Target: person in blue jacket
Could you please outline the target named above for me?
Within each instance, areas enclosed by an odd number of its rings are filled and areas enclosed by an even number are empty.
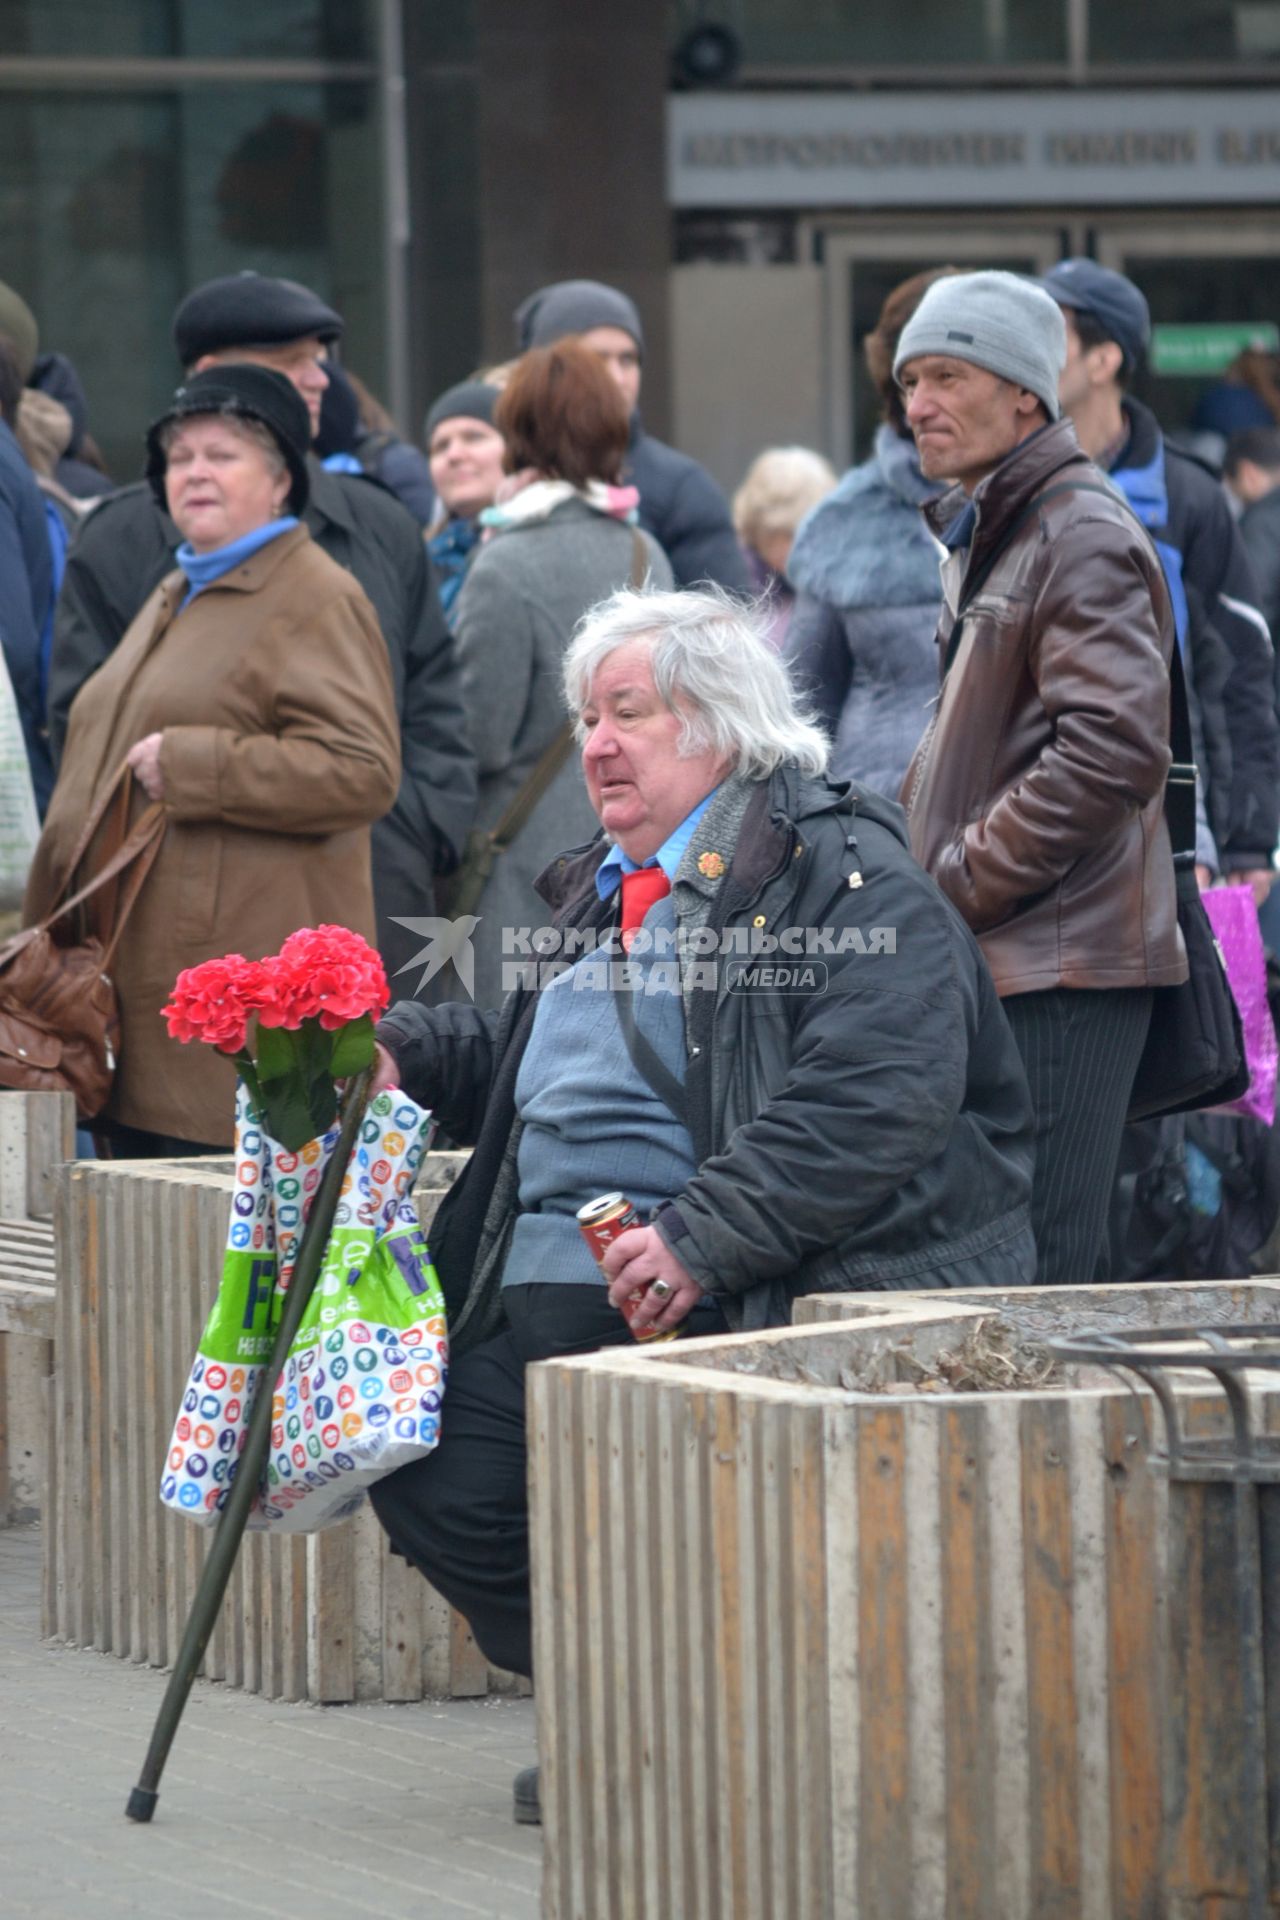
[[[1277,723],[1274,653],[1252,564],[1219,482],[1196,458],[1167,441],[1151,411],[1126,390],[1147,352],[1152,322],[1144,295],[1128,278],[1085,257],[1061,261],[1042,281],[1065,314],[1068,353],[1060,387],[1061,408],[1073,419],[1082,448],[1109,474],[1154,539],[1169,585],[1188,684],[1198,762],[1213,846],[1199,845],[1201,865],[1231,881],[1250,884],[1261,903],[1274,880],[1272,857],[1280,827],[1280,728]]]
[[[44,718],[42,638],[51,616],[54,596],[53,562],[42,494],[9,423],[16,414],[18,387],[0,408],[0,643],[17,703],[38,810],[43,818],[55,779]]]
[[[645,432],[638,409],[644,352],[643,328],[636,306],[622,291],[588,279],[554,283],[535,292],[518,307],[515,317],[520,351],[548,345],[573,333],[601,357],[621,389],[631,411],[630,447],[621,479],[640,490],[639,524],[654,536],[667,554],[678,587],[709,580],[743,596],[752,592],[748,570],[733,527],[728,502],[715,481],[696,461]]]

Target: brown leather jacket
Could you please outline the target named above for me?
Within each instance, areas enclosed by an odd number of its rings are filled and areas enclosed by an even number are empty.
[[[914,852],[977,935],[1001,996],[1059,987],[1094,989],[1174,984],[1186,978],[1163,797],[1169,754],[1169,676],[1175,626],[1160,562],[1144,532],[1120,499],[1056,488],[1108,485],[1080,448],[1071,422],[1063,419],[1018,446],[974,492],[977,523],[960,578],[943,609],[938,641],[945,666],[958,603],[1014,521],[1027,514],[967,607],[929,729],[902,786]],[[934,531],[941,534],[966,502],[959,488],[922,510]]]

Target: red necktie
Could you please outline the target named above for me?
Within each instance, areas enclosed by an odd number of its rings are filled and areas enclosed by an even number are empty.
[[[670,892],[670,883],[662,867],[656,864],[623,874],[621,883],[622,899],[620,928],[623,951],[629,952],[636,932],[641,925],[650,907]]]

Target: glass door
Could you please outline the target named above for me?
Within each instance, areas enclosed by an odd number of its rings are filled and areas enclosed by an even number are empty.
[[[1142,289],[1150,305],[1155,335],[1149,365],[1134,382],[1134,393],[1152,407],[1168,433],[1216,463],[1232,430],[1246,424],[1276,424],[1280,397],[1280,356],[1274,351],[1280,336],[1280,227],[1256,216],[1223,215],[1210,219],[1199,216],[1109,222],[1096,226],[1091,250],[1100,262],[1125,274]]]

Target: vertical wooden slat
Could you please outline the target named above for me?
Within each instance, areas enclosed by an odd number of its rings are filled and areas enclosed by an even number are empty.
[[[422,1642],[426,1584],[421,1575],[404,1560],[392,1555],[384,1543],[381,1550],[382,1641],[383,1663],[382,1698],[395,1701],[412,1701],[421,1699],[423,1692]]]
[[[1077,1712],[1073,1624],[1074,1569],[1072,1551],[1069,1424],[1067,1402],[1027,1400],[1021,1408],[1021,1448],[1028,1689],[1027,1755],[1031,1810],[1031,1909],[1043,1920],[1095,1920],[1083,1912],[1080,1894],[1079,1794],[1076,1741]]]
[[[91,1617],[89,1643],[99,1650],[109,1650],[111,1575],[107,1464],[109,1458],[106,1408],[108,1377],[105,1365],[107,1236],[97,1209],[89,1221],[84,1274],[84,1325],[86,1341],[86,1441],[91,1450],[87,1473],[88,1524],[86,1531],[91,1578],[87,1583]]]
[[[827,1545],[823,1524],[825,1501],[823,1427],[817,1408],[795,1408],[791,1515],[796,1573],[796,1602],[793,1615],[794,1653],[798,1678],[796,1718],[793,1723],[793,1770],[797,1785],[796,1815],[799,1838],[801,1912],[813,1920],[823,1920],[832,1910],[830,1733],[827,1682]]]
[[[1152,1478],[1146,1467],[1141,1409],[1125,1394],[1107,1400],[1103,1417],[1107,1483],[1108,1618],[1110,1649],[1110,1739],[1114,1906],[1123,1920],[1159,1920],[1161,1908],[1162,1740],[1160,1633],[1162,1618],[1157,1608],[1155,1538],[1157,1506]]]
[[[135,1280],[128,1258],[133,1192],[116,1187],[113,1217],[104,1224],[104,1256],[102,1284],[107,1345],[102,1413],[105,1440],[106,1534],[110,1559],[110,1648],[119,1658],[131,1657],[132,1570],[134,1503],[131,1497],[129,1466],[129,1428],[131,1417]]]
[[[26,1135],[26,1216],[32,1219],[51,1220],[53,1216],[57,1172],[60,1166],[72,1160],[75,1154],[75,1102],[69,1094],[0,1095],[3,1101],[20,1100],[23,1104]]]
[[[860,1920],[893,1920],[910,1911],[911,1896],[907,1604],[907,1522],[904,1499],[904,1447],[902,1411],[897,1405],[872,1405],[858,1410],[857,1479],[859,1506],[856,1599],[862,1706],[860,1774]]]
[[[177,1409],[177,1394],[169,1368],[166,1326],[170,1311],[170,1282],[164,1257],[164,1230],[150,1195],[140,1187],[135,1196],[135,1283],[139,1292],[139,1323],[134,1391],[138,1414],[138,1454],[130,1469],[140,1514],[135,1582],[142,1616],[138,1655],[152,1665],[165,1665],[169,1657],[166,1612],[168,1526],[158,1493],[165,1469],[167,1447]]]
[[[946,1723],[948,1894],[948,1920],[983,1920],[996,1909],[994,1874],[996,1833],[992,1787],[997,1761],[991,1714],[995,1680],[987,1625],[991,1608],[989,1527],[985,1495],[986,1435],[981,1404],[948,1404],[940,1416],[940,1487],[943,1499],[942,1568],[946,1615],[943,1664]]]
[[[945,1911],[947,1848],[946,1805],[947,1794],[943,1665],[944,1602],[939,1484],[940,1462],[935,1406],[907,1402],[903,1406],[904,1459],[903,1502],[910,1520],[906,1543],[906,1632],[909,1655],[907,1691],[911,1849],[911,1886],[922,1913],[940,1916]],[[857,1575],[852,1565],[843,1580],[832,1565],[833,1609],[847,1596]],[[852,1470],[847,1498],[855,1508],[861,1495]],[[832,1619],[833,1651],[838,1622]]]
[[[355,1665],[352,1641],[354,1618],[354,1537],[351,1519],[308,1538],[309,1587],[312,1598],[311,1625],[308,1652],[308,1697],[319,1702],[349,1702],[355,1699]]]

